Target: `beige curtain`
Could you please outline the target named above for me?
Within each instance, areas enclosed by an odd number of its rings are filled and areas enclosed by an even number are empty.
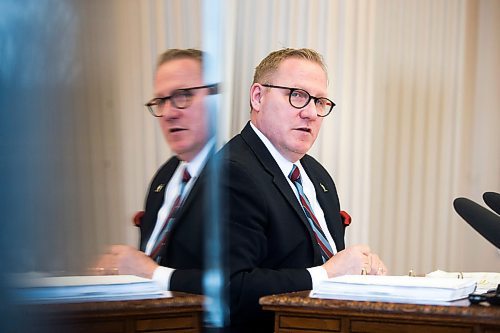
[[[463,195],[479,202],[484,191],[500,191],[500,113],[499,109],[500,65],[500,2],[493,0],[372,0],[338,0],[240,1],[226,0],[224,14],[225,66],[223,108],[227,120],[222,130],[226,140],[240,131],[249,118],[248,95],[254,68],[263,57],[273,50],[284,47],[310,47],[323,54],[329,70],[329,95],[338,105],[324,122],[321,134],[311,153],[324,164],[336,181],[343,209],[352,215],[353,223],[348,229],[347,244],[368,243],[386,262],[392,274],[405,274],[410,268],[422,274],[436,269],[500,271],[500,253],[456,215],[451,207],[453,198]],[[137,244],[137,230],[130,224],[130,216],[142,207],[147,186],[154,172],[170,155],[156,122],[142,106],[152,95],[152,83],[156,56],[167,48],[203,47],[201,0],[141,1],[79,1],[76,10],[81,22],[82,71],[86,72],[84,85],[89,104],[78,107],[84,129],[74,134],[75,147],[90,161],[78,172],[82,182],[81,206],[76,218],[79,228],[71,233],[71,240],[82,248],[84,255],[77,259],[75,254],[67,253],[66,262],[86,262],[107,244],[119,242]]]

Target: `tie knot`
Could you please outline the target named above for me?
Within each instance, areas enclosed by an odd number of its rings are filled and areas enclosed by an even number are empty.
[[[300,175],[300,171],[298,167],[297,167],[294,163],[291,171],[289,175],[290,180],[293,182],[297,182],[301,183]]]
[[[188,171],[186,166],[183,172],[182,181],[183,183],[187,183],[191,178],[191,176]]]

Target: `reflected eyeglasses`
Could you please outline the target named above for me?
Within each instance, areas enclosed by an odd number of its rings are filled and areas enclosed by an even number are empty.
[[[208,95],[213,95],[218,93],[218,84],[209,84],[211,85],[206,85],[194,87],[178,89],[173,92],[172,95],[163,97],[154,98],[145,104],[151,114],[156,117],[161,117],[163,114],[163,110],[168,100],[174,108],[181,109],[185,109],[191,106],[194,94],[193,90],[208,89]]]

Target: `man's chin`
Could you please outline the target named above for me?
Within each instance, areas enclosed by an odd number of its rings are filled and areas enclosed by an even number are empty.
[[[299,140],[294,146],[293,148],[295,148],[294,151],[298,152],[296,153],[306,154],[311,148],[314,142],[315,141],[309,140]]]
[[[187,145],[187,137],[184,133],[186,132],[176,132],[174,133],[166,133],[165,137],[168,144],[171,148],[171,149],[175,149],[173,148],[176,147],[182,148],[182,147]]]
[[[306,155],[309,150],[309,149],[303,146],[295,146],[282,152],[282,155],[289,160],[294,163],[299,160],[305,155]]]
[[[168,137],[167,142],[169,147],[171,151],[178,155],[184,153],[189,150],[189,147],[187,143],[183,140],[178,140],[180,139],[174,140]]]
[[[170,148],[175,155],[180,159],[188,162],[192,160],[199,152],[202,149],[196,149],[198,148],[192,145],[176,144],[169,144]]]

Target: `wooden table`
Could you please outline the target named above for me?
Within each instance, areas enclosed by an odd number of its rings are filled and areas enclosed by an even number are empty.
[[[103,301],[72,303],[40,304],[20,305],[20,312],[30,319],[30,332],[87,332],[98,333],[167,332],[194,333],[202,331],[202,322],[203,300],[202,296],[173,292],[173,297],[163,298],[121,301]]]
[[[477,305],[461,305],[446,306],[405,304],[379,302],[351,301],[310,298],[308,291],[269,296],[259,299],[264,310],[275,311],[275,333],[302,332],[306,333],[347,332],[388,333],[403,332],[444,333],[489,333],[500,332],[500,307],[492,307]]]

